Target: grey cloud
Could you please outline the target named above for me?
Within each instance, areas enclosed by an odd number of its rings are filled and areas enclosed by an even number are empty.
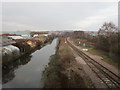
[[[5,23],[7,22],[12,23],[16,23],[15,26],[8,24],[3,24],[3,30],[7,31],[8,30],[18,30],[41,29],[53,30],[56,29],[56,30],[61,29],[81,29],[81,27],[77,27],[76,24],[77,22],[81,22],[86,20],[86,18],[91,17],[92,17],[96,16],[96,12],[103,10],[112,6],[114,7],[116,6],[116,3],[99,3],[95,2],[87,3],[78,2],[74,3],[67,2],[59,3],[51,3],[53,2],[47,3],[41,3],[43,2],[36,3],[32,2],[27,3],[23,2],[25,3],[19,2],[21,3],[16,3],[12,2],[10,3],[6,2],[8,3],[3,3],[3,8],[2,6],[3,14],[2,12],[3,18],[3,22]],[[84,29],[90,30],[92,29],[96,29],[97,31],[98,25],[93,25],[93,27],[84,27]],[[104,14],[105,16],[105,12],[103,13],[101,12],[100,14]],[[116,21],[112,19],[114,23]],[[22,24],[21,26],[20,28],[20,24]],[[114,12],[117,13],[117,12],[118,11]],[[115,9],[117,8],[113,8]],[[108,14],[107,16],[109,16]],[[27,24],[27,28],[26,26]]]

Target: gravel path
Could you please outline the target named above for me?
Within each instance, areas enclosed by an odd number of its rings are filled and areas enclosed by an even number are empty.
[[[72,50],[76,60],[78,63],[79,64],[83,67],[82,68],[85,72],[90,78],[92,82],[96,88],[107,88],[107,87],[98,77],[91,69],[81,57],[71,48],[71,50]],[[74,47],[76,47],[84,52],[84,53],[88,55],[96,61],[101,64],[108,69],[117,75],[119,74],[118,69],[111,65],[102,60],[102,57],[94,55],[93,55],[90,53],[82,50],[83,49],[77,46]]]
[[[76,47],[82,51],[89,56],[99,63],[101,64],[108,69],[117,75],[119,75],[119,71],[120,72],[118,69],[119,68],[116,68],[113,66],[102,60],[102,57],[95,55],[92,54],[88,52],[81,50],[83,49],[79,46],[74,46]]]
[[[78,63],[79,64],[82,66],[82,70],[84,70],[84,72],[88,75],[95,87],[96,88],[107,88],[107,87],[97,76],[86,63],[80,56],[79,58],[79,56],[71,47],[71,51],[72,50],[76,60]],[[83,78],[84,78],[84,77],[83,76]]]

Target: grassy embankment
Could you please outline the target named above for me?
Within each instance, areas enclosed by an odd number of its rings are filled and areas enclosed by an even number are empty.
[[[60,39],[60,43],[58,44],[56,54],[52,56],[51,55],[50,61],[48,65],[48,67],[46,67],[45,71],[43,71],[45,86],[44,84],[44,88],[82,88],[91,87],[88,84],[87,79],[85,83],[85,79],[84,81],[79,74],[74,71],[74,68],[77,66],[75,60],[71,51],[67,44],[65,43],[65,39],[61,38],[63,39]]]
[[[118,62],[114,60],[113,60],[109,57],[108,53],[102,50],[99,50],[95,48],[93,48],[82,46],[79,45],[81,48],[87,48],[89,50],[87,51],[94,55],[101,56],[103,59],[102,60],[112,65],[117,68],[118,68]],[[70,39],[74,42],[74,44],[78,45],[78,42],[74,39]]]

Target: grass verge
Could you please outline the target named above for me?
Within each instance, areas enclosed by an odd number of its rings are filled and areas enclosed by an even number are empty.
[[[111,59],[108,55],[108,53],[101,50],[98,50],[93,48],[89,48],[89,51],[91,54],[100,56],[104,59],[101,59],[108,63],[112,65],[117,68],[118,68],[118,62],[114,60]]]
[[[87,48],[89,50],[87,51],[94,55],[101,56],[103,59],[102,60],[117,68],[118,68],[118,62],[117,61],[110,58],[107,52],[93,48],[86,47],[82,46],[79,47],[83,48]],[[71,39],[74,43],[74,44],[78,46],[77,41],[75,39]]]
[[[60,39],[60,42],[57,47],[56,54],[52,56],[51,55],[50,61],[48,65],[43,72],[44,80],[44,88],[87,88],[87,86],[84,80],[79,74],[74,71],[76,64],[73,54],[68,46],[65,42],[65,39],[61,38],[63,39]]]

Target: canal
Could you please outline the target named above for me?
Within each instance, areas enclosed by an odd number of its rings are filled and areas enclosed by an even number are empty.
[[[12,63],[11,69],[7,70],[2,70],[4,71],[3,74],[3,79],[2,77],[3,83],[3,88],[42,88],[44,86],[44,82],[42,78],[42,73],[46,66],[47,64],[48,66],[50,56],[54,54],[55,54],[57,42],[57,39],[54,39],[51,44],[48,44],[39,50],[36,51],[30,55],[23,57],[20,59],[16,60],[16,63],[15,61],[13,65]]]

